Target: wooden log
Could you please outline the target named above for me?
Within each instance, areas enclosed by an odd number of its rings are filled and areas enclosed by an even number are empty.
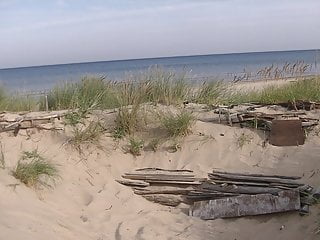
[[[289,179],[294,180],[301,179],[301,177],[299,176],[291,176],[275,175],[259,174],[242,173],[230,172],[221,171],[217,170],[214,170],[211,172],[216,173],[225,174],[241,176],[245,176],[260,177],[268,177],[272,178]]]
[[[241,181],[256,182],[277,183],[278,183],[295,186],[301,186],[305,184],[297,183],[296,181],[288,179],[282,179],[271,177],[260,177],[248,176],[234,175],[218,173],[208,173],[209,177],[213,179],[215,178],[222,179],[233,180],[237,181],[237,180]]]
[[[221,218],[248,216],[290,211],[295,211],[300,209],[300,197],[298,191],[283,191],[279,192],[277,196],[270,194],[246,195],[242,195],[234,197],[229,197],[221,199],[212,200],[195,202],[190,209],[189,214],[191,216],[198,217],[205,220]]]
[[[115,180],[119,183],[127,186],[138,187],[146,187],[150,186],[150,184],[146,182],[137,180]]]
[[[143,195],[144,198],[150,201],[164,205],[169,206],[174,206],[174,207],[179,205],[180,203],[184,202],[183,198],[180,196],[175,195],[171,195],[165,194],[166,195],[159,194],[156,194],[152,195]]]

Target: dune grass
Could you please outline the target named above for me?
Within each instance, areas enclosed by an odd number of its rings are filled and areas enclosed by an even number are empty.
[[[190,112],[186,111],[181,111],[177,113],[167,112],[165,113],[163,112],[159,114],[159,118],[162,126],[166,129],[170,137],[182,137],[187,135],[191,133],[191,129],[193,125],[195,122],[195,117]]]
[[[58,177],[59,177],[57,168],[53,164],[49,162],[35,150],[30,152],[27,151],[23,152],[22,158],[18,163],[15,170],[13,172],[13,176],[18,179],[25,184],[30,187],[36,187],[40,186],[51,187],[48,181],[54,181]]]
[[[259,90],[252,91],[234,90],[233,85],[224,83],[221,81],[207,81],[199,84],[191,83],[188,79],[186,73],[167,71],[160,68],[151,68],[145,72],[126,77],[122,82],[111,82],[102,77],[84,77],[78,82],[59,84],[50,91],[47,96],[49,110],[76,109],[79,113],[86,115],[91,109],[101,109],[122,108],[127,111],[124,107],[131,105],[139,105],[143,103],[150,102],[155,104],[174,105],[180,104],[186,101],[211,105],[226,104],[238,104],[248,102],[256,102],[269,104],[299,100],[320,101],[320,77],[315,77],[279,86],[272,86]],[[8,94],[6,90],[0,87],[0,111],[22,111],[45,110],[45,102],[43,97],[35,97],[18,94]]]
[[[201,86],[196,89],[194,96],[194,100],[196,103],[207,104],[211,105],[218,104],[222,101],[223,101],[227,94],[227,85],[225,84],[221,81],[210,81],[206,82],[203,82]]]
[[[313,77],[315,78],[300,80],[280,86],[270,86],[263,89],[259,91],[245,91],[231,92],[225,102],[238,104],[240,103],[255,102],[263,104],[272,104],[286,102],[293,102],[299,100],[320,102],[320,77]]]
[[[104,131],[104,129],[99,122],[90,122],[87,126],[83,124],[79,124],[74,126],[72,131],[73,135],[70,140],[70,143],[80,149],[81,144],[97,144]]]
[[[141,150],[143,149],[144,145],[144,141],[133,137],[129,139],[129,145],[128,149],[130,153],[134,156],[140,156],[141,154]]]

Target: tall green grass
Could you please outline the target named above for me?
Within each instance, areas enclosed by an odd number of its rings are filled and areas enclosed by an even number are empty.
[[[180,104],[186,101],[213,105],[224,104],[238,104],[248,102],[255,102],[269,104],[299,100],[320,101],[320,77],[316,77],[298,81],[280,86],[272,86],[259,90],[250,91],[236,90],[231,83],[227,84],[220,81],[207,81],[199,85],[190,83],[185,73],[181,73],[166,71],[159,68],[151,68],[148,71],[128,77],[121,82],[112,82],[100,77],[85,77],[79,82],[59,84],[51,90],[47,96],[49,110],[76,109],[81,115],[85,115],[90,109],[104,109],[119,108],[123,117],[134,117],[139,110],[140,104],[150,102],[157,104],[171,105]],[[23,111],[46,110],[44,97],[36,97],[17,94],[7,94],[4,88],[0,88],[0,111]],[[132,116],[129,116],[128,106],[132,106],[133,112]]]
[[[293,102],[299,100],[320,102],[320,77],[315,77],[311,79],[299,80],[295,82],[290,83],[279,86],[270,86],[258,91],[239,91],[233,92],[231,91],[228,97],[225,101],[229,103],[233,103],[237,104],[242,103],[255,102],[263,104],[273,104],[285,102]]]
[[[80,82],[72,83],[64,83],[57,86],[52,89],[48,96],[48,105],[50,110],[71,109],[78,109],[82,111],[85,111],[89,109],[102,108],[110,108],[115,107],[119,105],[113,88],[113,83],[104,81],[104,78],[91,77],[84,77]]]

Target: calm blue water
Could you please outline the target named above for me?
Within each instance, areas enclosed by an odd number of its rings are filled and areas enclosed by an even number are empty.
[[[17,90],[36,90],[47,89],[60,82],[67,81],[78,81],[82,76],[91,75],[107,76],[107,78],[114,80],[120,80],[124,78],[126,74],[132,74],[144,71],[152,66],[157,65],[165,69],[188,72],[189,77],[196,79],[204,77],[208,77],[217,79],[232,80],[234,74],[239,74],[243,72],[255,72],[262,68],[272,65],[281,67],[286,63],[293,63],[299,61],[303,61],[311,67],[306,73],[311,74],[320,72],[316,62],[320,62],[320,51],[314,50],[304,50],[300,51],[264,52],[257,53],[223,54],[199,56],[175,57],[146,59],[111,61],[95,62],[44,66],[4,69],[0,69],[0,84],[10,89]]]

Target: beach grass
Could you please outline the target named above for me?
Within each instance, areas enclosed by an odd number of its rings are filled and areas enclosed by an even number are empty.
[[[240,90],[233,84],[215,80],[198,83],[191,83],[188,79],[186,73],[168,71],[158,68],[151,68],[145,72],[126,77],[122,82],[112,82],[102,77],[98,77],[90,76],[82,78],[80,82],[68,82],[59,84],[50,91],[47,96],[47,101],[49,110],[60,110],[67,109],[76,110],[84,116],[92,109],[103,109],[122,108],[122,112],[119,117],[123,117],[128,116],[127,106],[139,106],[143,103],[151,102],[155,104],[174,105],[178,105],[187,102],[192,102],[211,105],[228,104],[238,104],[250,102],[255,102],[265,104],[272,104],[282,102],[292,102],[297,100],[314,101],[320,101],[320,77],[314,77],[285,84],[266,87],[260,90]],[[46,103],[44,97],[38,97],[19,94],[8,94],[5,88],[0,88],[0,110],[16,112],[23,111],[46,110]]]
[[[37,150],[35,150],[30,152],[28,151],[23,152],[22,158],[18,163],[15,170],[13,172],[13,176],[18,179],[25,184],[30,187],[36,187],[41,186],[50,187],[52,186],[48,183],[50,180],[53,181],[58,177],[58,170],[55,165],[47,161],[44,157],[39,154]]]
[[[253,91],[242,91],[230,92],[229,96],[225,100],[226,102],[236,104],[244,103],[253,102],[264,104],[273,104],[287,102],[294,102],[298,100],[320,102],[320,77],[314,77],[310,79],[297,80],[297,81],[279,86],[270,86],[265,88],[261,90]]]
[[[89,125],[79,124],[72,126],[72,132],[73,134],[70,140],[70,143],[79,149],[82,144],[98,144],[99,140],[102,135],[104,131],[104,129],[99,122],[91,122],[87,124]]]
[[[191,133],[191,129],[193,125],[195,122],[195,117],[190,112],[181,110],[183,111],[177,112],[179,113],[165,112],[159,113],[159,117],[162,127],[166,129],[170,137],[182,137],[187,135]]]
[[[140,156],[141,154],[141,150],[143,149],[144,145],[144,141],[137,138],[131,137],[129,140],[129,147],[128,149],[130,153],[134,156]]]

